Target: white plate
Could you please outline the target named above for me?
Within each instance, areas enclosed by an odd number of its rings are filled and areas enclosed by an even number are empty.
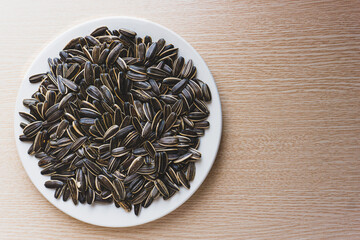
[[[204,61],[191,45],[178,35],[172,31],[158,24],[146,20],[126,17],[110,17],[90,21],[74,27],[59,36],[44,49],[40,53],[35,60],[26,74],[22,83],[17,97],[14,126],[16,142],[20,158],[27,173],[33,183],[46,199],[59,209],[69,215],[84,222],[96,225],[110,227],[125,227],[143,224],[154,220],[166,215],[174,210],[184,203],[200,186],[205,179],[211,168],[216,156],[220,142],[222,127],[221,106],[218,91],[214,80],[207,66]],[[39,84],[30,84],[28,80],[31,75],[42,72],[48,72],[47,57],[58,57],[58,54],[66,44],[68,42],[75,37],[88,35],[96,28],[105,25],[112,29],[127,28],[137,32],[139,36],[150,35],[155,42],[162,37],[168,42],[179,48],[179,55],[183,56],[186,60],[193,59],[194,64],[197,68],[197,77],[208,84],[212,93],[212,101],[208,106],[211,113],[209,118],[210,128],[205,132],[205,136],[200,139],[201,144],[199,149],[202,153],[202,159],[196,163],[196,174],[195,178],[191,183],[190,191],[183,188],[170,199],[166,201],[159,199],[153,202],[151,206],[141,210],[140,216],[136,216],[133,212],[127,213],[122,209],[118,209],[112,204],[107,205],[97,204],[92,206],[85,204],[74,205],[70,199],[66,202],[54,198],[54,191],[44,187],[44,182],[50,178],[40,174],[41,169],[37,164],[37,159],[33,156],[26,154],[30,144],[19,141],[18,136],[22,134],[22,130],[19,126],[20,122],[25,121],[18,114],[19,111],[28,112],[28,109],[23,106],[22,101],[25,98],[30,98],[32,94],[38,89]]]

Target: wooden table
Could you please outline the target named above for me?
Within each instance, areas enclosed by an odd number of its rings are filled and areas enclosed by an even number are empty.
[[[0,163],[0,239],[96,239],[114,238],[145,239],[197,238],[207,239],[360,239],[360,5],[359,1],[167,1],[154,0],[146,2],[134,0],[127,3],[119,1],[12,1],[1,3],[0,14],[0,90],[2,98],[0,102],[0,150],[2,155]],[[61,212],[44,199],[27,177],[16,151],[13,132],[13,118],[16,95],[25,72],[35,57],[46,44],[71,26],[95,18],[114,15],[123,15],[141,17],[157,22],[173,30],[182,36],[197,49],[207,63],[214,76],[221,96],[223,111],[223,137],[219,153],[211,172],[202,186],[185,204],[172,213],[154,222],[137,227],[122,229],[109,229],[86,224],[72,218]]]

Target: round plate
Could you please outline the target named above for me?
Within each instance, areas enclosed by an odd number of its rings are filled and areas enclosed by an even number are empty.
[[[133,226],[146,223],[154,220],[166,215],[174,210],[184,203],[200,186],[205,179],[211,168],[216,156],[220,142],[222,126],[221,107],[218,91],[214,80],[207,66],[204,61],[191,45],[178,35],[172,31],[158,24],[146,20],[126,17],[110,17],[90,21],[74,27],[59,36],[44,49],[39,54],[27,72],[22,83],[17,97],[14,126],[16,142],[19,155],[23,165],[28,175],[33,183],[46,199],[59,209],[69,215],[84,222],[96,225],[110,227],[124,227]],[[29,76],[34,74],[48,71],[47,58],[51,58],[58,57],[58,54],[69,41],[75,37],[88,35],[95,29],[101,26],[107,26],[111,29],[127,28],[136,31],[139,36],[150,35],[155,42],[160,38],[164,38],[167,43],[172,43],[175,47],[179,48],[179,55],[184,57],[186,60],[192,59],[197,69],[197,77],[208,84],[212,93],[212,101],[208,106],[211,114],[208,119],[210,123],[210,127],[200,139],[201,144],[199,149],[202,154],[202,159],[196,163],[196,174],[195,179],[191,182],[191,186],[190,190],[183,188],[170,199],[165,201],[161,198],[153,202],[151,206],[147,208],[142,208],[139,216],[135,216],[132,210],[129,214],[120,208],[120,209],[115,208],[114,204],[95,204],[91,206],[87,204],[78,204],[76,207],[71,200],[64,202],[60,199],[54,199],[54,191],[44,187],[44,182],[50,178],[40,174],[41,169],[37,164],[37,159],[33,156],[26,154],[30,144],[19,141],[18,136],[22,134],[22,130],[19,125],[24,120],[19,116],[18,111],[28,112],[28,109],[23,106],[22,101],[25,98],[30,98],[32,94],[38,89],[39,84],[32,84],[28,82]]]

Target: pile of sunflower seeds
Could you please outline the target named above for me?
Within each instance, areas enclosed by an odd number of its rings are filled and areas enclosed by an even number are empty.
[[[206,102],[211,101],[211,93],[207,84],[196,78],[196,68],[191,60],[185,61],[184,57],[178,56],[178,49],[161,38],[154,42],[150,36],[140,37],[133,31],[122,29],[110,31],[106,26],[95,29],[89,36],[76,38],[70,41],[59,54],[59,58],[48,59],[50,70],[46,73],[37,74],[30,77],[30,83],[42,83],[30,99],[24,99],[23,104],[31,111],[18,113],[29,123],[22,122],[23,134],[19,137],[21,141],[28,141],[32,143],[27,153],[39,158],[38,164],[42,169],[41,174],[52,178],[45,182],[45,187],[55,189],[54,198],[62,198],[66,202],[70,197],[74,204],[99,202],[112,203],[130,212],[134,205],[134,211],[137,216],[142,207],[148,207],[156,198],[170,199],[182,186],[188,189],[195,175],[195,162],[201,158],[201,153],[197,150],[199,146],[199,138],[209,126],[207,119],[209,112]]]

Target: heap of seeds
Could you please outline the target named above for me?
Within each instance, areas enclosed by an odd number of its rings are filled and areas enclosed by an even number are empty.
[[[207,84],[196,78],[196,69],[191,59],[186,62],[184,58],[178,55],[178,49],[161,38],[153,42],[150,36],[139,38],[135,32],[124,29],[110,31],[107,27],[99,27],[88,36],[76,38],[70,41],[59,54],[59,58],[48,59],[50,70],[46,73],[37,74],[29,78],[30,83],[42,83],[30,99],[24,99],[23,104],[30,109],[30,113],[20,112],[20,116],[29,122],[20,124],[24,131],[19,140],[32,142],[28,153],[39,158],[38,165],[43,169],[40,174],[50,176],[51,180],[45,181],[45,187],[55,189],[55,198],[61,198],[66,202],[70,197],[74,204],[99,202],[114,203],[116,207],[121,207],[130,212],[134,204],[134,214],[139,215],[141,207],[148,207],[158,196],[169,200],[182,186],[188,189],[195,175],[195,162],[201,158],[201,153],[197,150],[199,146],[199,138],[209,126],[207,119],[209,111],[205,102],[211,101],[211,93]]]

